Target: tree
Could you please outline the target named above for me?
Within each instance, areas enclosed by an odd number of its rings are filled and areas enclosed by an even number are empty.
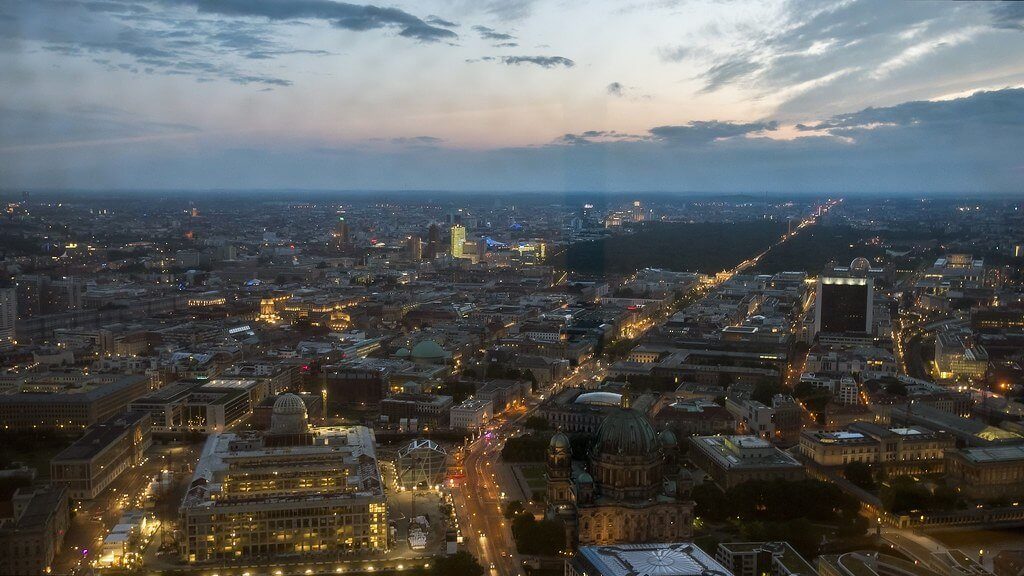
[[[512,519],[526,510],[521,500],[515,500],[507,503],[505,507],[503,515],[507,519]]]
[[[560,521],[548,520],[536,521],[532,515],[528,513],[516,515],[512,521],[512,529],[518,551],[522,554],[549,556],[555,556],[566,547],[564,525]]]
[[[537,431],[542,431],[548,429],[549,425],[547,421],[544,417],[540,416],[531,416],[526,420],[524,424],[526,428]]]
[[[782,386],[780,386],[778,382],[763,380],[754,386],[754,390],[750,395],[750,400],[756,400],[761,403],[770,406],[772,405],[772,397],[782,391]]]
[[[438,556],[433,559],[429,571],[430,576],[483,576],[485,569],[477,560],[473,555],[466,551],[461,551],[449,556]]]
[[[871,468],[868,464],[854,461],[847,464],[844,469],[844,475],[846,479],[855,485],[867,491],[874,491],[876,487]]]

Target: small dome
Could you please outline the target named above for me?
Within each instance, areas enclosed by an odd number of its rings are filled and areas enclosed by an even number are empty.
[[[563,433],[559,431],[552,436],[549,445],[549,449],[557,451],[569,451],[571,448],[571,444],[567,436]]]
[[[593,477],[588,473],[584,471],[580,473],[580,474],[577,478],[577,483],[582,484],[590,484],[594,483]]]
[[[678,444],[677,438],[671,429],[666,428],[658,434],[658,439],[663,447],[670,447],[675,448]]]
[[[598,437],[593,449],[593,454],[599,455],[603,454],[645,457],[650,456],[659,449],[656,433],[649,421],[644,415],[637,411],[629,408],[622,408],[608,415],[601,424],[598,433]]]
[[[411,356],[413,359],[434,360],[444,359],[445,353],[441,346],[434,341],[429,339],[420,342],[411,350]]]
[[[410,351],[408,348],[402,347],[403,348],[399,348],[396,352],[395,355],[401,357],[407,357],[410,355]]]
[[[291,393],[286,393],[278,397],[273,406],[271,417],[271,432],[277,434],[290,434],[303,433],[307,431],[307,412],[305,404],[299,396]]]
[[[849,268],[851,272],[866,273],[870,270],[871,266],[870,261],[863,257],[859,257],[854,259],[851,263]]]

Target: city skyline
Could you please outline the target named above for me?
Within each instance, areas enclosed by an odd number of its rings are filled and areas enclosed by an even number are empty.
[[[1017,192],[1024,166],[1014,145],[1022,136],[1024,101],[1024,9],[1012,3],[775,3],[658,2],[578,6],[529,2],[417,2],[385,7],[313,0],[303,2],[203,0],[109,2],[13,2],[0,9],[0,30],[4,31],[0,72],[10,79],[0,111],[0,156],[6,166],[0,190],[66,190],[286,189],[351,190],[773,192]]]

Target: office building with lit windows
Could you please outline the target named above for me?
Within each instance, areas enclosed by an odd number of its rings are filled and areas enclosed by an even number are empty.
[[[455,225],[451,227],[451,254],[453,258],[462,258],[464,255],[464,246],[466,239],[466,228],[461,225]]]
[[[10,375],[0,382],[0,424],[3,430],[21,431],[36,430],[80,430],[124,413],[129,403],[150,391],[150,381],[143,375],[100,374],[91,375],[80,372],[68,373],[32,373],[24,375]]]
[[[208,439],[180,510],[182,533],[179,553],[187,563],[242,562],[258,557],[285,557],[291,555],[336,557],[340,554],[385,552],[389,540],[385,498],[371,430],[362,426],[308,428],[305,404],[294,394],[282,394],[274,404],[271,429],[265,433],[222,433]]]

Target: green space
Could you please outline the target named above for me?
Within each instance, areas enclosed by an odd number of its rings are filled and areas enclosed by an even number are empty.
[[[823,534],[832,539],[858,538],[868,529],[867,520],[859,514],[860,502],[854,497],[846,494],[833,484],[812,480],[793,482],[781,480],[755,480],[742,483],[724,492],[712,484],[706,483],[696,486],[692,493],[695,503],[695,525],[699,527],[697,542],[704,541],[709,545],[724,541],[787,541],[806,558],[818,555]]]
[[[785,243],[774,247],[759,261],[753,270],[763,273],[774,273],[784,271],[807,271],[814,274],[821,270],[832,260],[840,265],[848,265],[854,258],[863,257],[871,260],[885,255],[885,249],[869,242],[876,233],[845,226],[831,226],[818,224],[805,229]]]
[[[38,479],[48,479],[50,472],[50,461],[55,455],[74,442],[75,437],[64,434],[57,434],[46,432],[34,433],[6,433],[0,434],[0,469],[10,468],[16,461],[37,469]]]
[[[543,495],[546,491],[546,467],[541,464],[524,464],[519,467],[522,474],[531,492],[531,496],[536,500],[538,495]]]
[[[681,271],[713,273],[728,269],[766,248],[786,231],[786,223],[755,221],[736,223],[672,223],[652,222],[637,226],[634,233],[588,242],[575,243],[550,258],[548,263],[559,268],[586,274],[626,274],[649,267]]]

